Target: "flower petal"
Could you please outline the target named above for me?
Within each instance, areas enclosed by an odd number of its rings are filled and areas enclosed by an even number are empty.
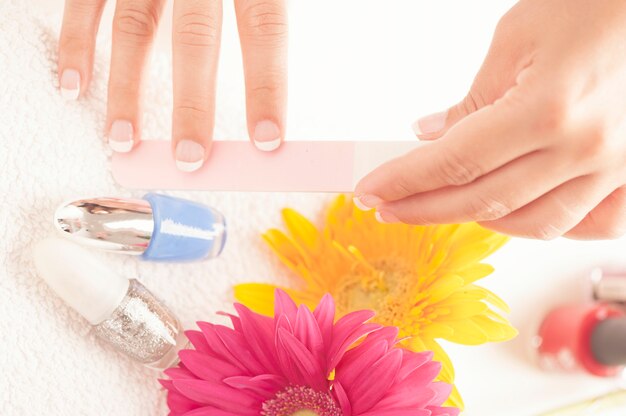
[[[325,294],[320,301],[313,313],[321,332],[324,342],[325,348],[328,350],[331,344],[335,314],[335,304],[331,294]]]
[[[328,385],[326,377],[326,371],[320,365],[312,353],[295,337],[292,334],[281,328],[278,332],[279,336],[279,344],[287,353],[291,365],[289,369],[283,368],[284,373],[289,371],[293,378],[289,380],[295,385],[305,386],[309,386],[318,391],[322,391],[326,390]]]
[[[394,349],[374,363],[368,372],[367,376],[354,383],[347,392],[351,402],[354,413],[359,414],[364,412],[375,406],[381,398],[385,396],[394,382],[400,368],[402,361],[402,351],[398,349]]]
[[[182,379],[173,381],[174,386],[182,395],[200,404],[212,406],[219,409],[244,415],[253,414],[258,414],[261,402],[248,394],[244,390],[234,389],[223,384],[202,380],[194,380]],[[255,413],[254,409],[257,409]]]
[[[179,353],[181,360],[189,371],[199,378],[204,380],[221,381],[225,378],[241,374],[241,369],[238,367],[228,362],[210,356],[201,352],[190,350],[181,350]]]

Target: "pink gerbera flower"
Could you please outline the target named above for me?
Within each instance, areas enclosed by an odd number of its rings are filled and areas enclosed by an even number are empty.
[[[188,336],[195,349],[180,351],[181,364],[165,371],[169,379],[160,381],[168,391],[168,404],[172,415],[245,416],[457,416],[459,409],[440,407],[452,390],[448,384],[433,381],[440,371],[440,364],[432,361],[432,353],[416,353],[401,348],[395,343],[399,331],[394,327],[386,327],[366,322],[375,315],[370,311],[353,312],[335,321],[335,308],[332,296],[325,296],[313,313],[304,305],[298,308],[285,292],[276,290],[274,319],[257,314],[240,304],[235,305],[239,316],[230,316],[234,328],[202,322],[197,323],[201,331],[187,331]]]

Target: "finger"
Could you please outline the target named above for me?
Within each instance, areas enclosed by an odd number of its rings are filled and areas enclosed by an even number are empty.
[[[562,185],[528,205],[503,218],[493,221],[481,222],[481,225],[498,232],[515,236],[545,240],[550,240],[566,234],[584,219],[613,189],[606,181],[602,175],[590,175],[577,178]]]
[[[377,206],[384,202],[396,201],[421,192],[431,191],[449,186],[461,186],[471,183],[482,176],[518,158],[542,148],[545,144],[537,135],[532,133],[528,126],[535,116],[524,109],[528,104],[519,105],[520,99],[509,100],[505,98],[470,115],[456,125],[442,138],[438,140],[382,165],[360,181],[355,190],[357,197],[362,204],[370,208]]]
[[[378,207],[378,217],[385,222],[400,222],[414,224],[442,224],[494,220],[504,217],[528,204],[578,175],[567,161],[560,161],[550,150],[544,150],[522,157],[466,186],[443,188],[435,191],[422,193],[394,202],[383,204]]]
[[[174,2],[173,55],[174,107],[173,112],[173,148],[177,166],[182,171],[190,172],[199,169],[209,155],[214,125],[216,78],[221,33],[222,15],[222,0],[177,0]]]
[[[114,14],[111,65],[109,80],[108,95],[107,124],[109,146],[116,152],[129,152],[141,137],[141,125],[142,105],[141,101],[142,83],[150,51],[156,32],[164,0],[118,0]]]
[[[597,206],[577,225],[571,230],[564,235],[568,238],[586,240],[611,239],[618,238],[626,234],[626,186],[623,186],[614,191]]]
[[[105,4],[105,0],[66,0],[62,27],[60,36],[58,69],[60,90],[63,97],[69,100],[76,100],[81,93],[85,91],[91,79],[93,66],[96,37],[103,9]]]
[[[235,0],[235,5],[241,45],[242,49],[246,88],[247,121],[249,135],[257,148],[264,151],[272,151],[279,147],[284,137],[285,127],[287,92],[287,13],[285,0]]]
[[[505,95],[508,90],[516,85],[521,72],[528,68],[528,60],[524,59],[524,50],[520,48],[511,48],[506,26],[500,25],[496,32],[484,61],[475,77],[468,93],[460,102],[446,110],[426,116],[417,120],[412,125],[414,132],[420,140],[432,140],[440,138],[454,125],[465,117],[486,106],[494,103]]]

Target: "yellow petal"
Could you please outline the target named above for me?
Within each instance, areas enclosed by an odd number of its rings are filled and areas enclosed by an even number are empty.
[[[264,315],[271,316],[274,314],[274,293],[277,287],[270,284],[250,283],[248,284],[239,284],[234,287],[234,295],[237,300],[251,309],[256,312]]]
[[[464,282],[462,278],[458,276],[454,275],[448,275],[440,277],[433,282],[428,289],[427,292],[429,296],[428,302],[431,304],[437,303],[451,295],[457,290],[463,286]]]
[[[305,248],[311,250],[317,250],[318,246],[319,232],[312,223],[299,213],[297,211],[290,209],[283,209],[283,219],[294,241],[301,245]]]
[[[451,327],[454,331],[451,336],[444,338],[449,341],[464,345],[480,345],[490,341],[484,330],[478,325],[471,320],[462,320],[460,321],[442,321],[441,323],[445,324]]]
[[[280,231],[275,229],[271,229],[262,235],[262,236],[265,241],[276,254],[283,263],[292,270],[297,272],[297,266],[304,261],[306,254],[295,244],[296,243]]]
[[[464,279],[465,284],[470,284],[487,276],[491,274],[494,270],[493,266],[486,264],[481,263],[477,263],[469,266],[470,267],[462,268],[456,272]]]
[[[479,301],[465,301],[463,302],[445,302],[444,306],[449,309],[449,313],[442,317],[447,320],[462,320],[470,318],[474,316],[480,315],[484,313],[489,307],[484,303]]]

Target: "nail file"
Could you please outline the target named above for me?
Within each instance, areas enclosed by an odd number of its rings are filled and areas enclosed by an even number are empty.
[[[359,180],[372,170],[386,161],[419,147],[419,141],[286,141],[278,150],[271,152],[258,151],[249,141],[215,141],[212,146],[210,156],[204,166],[195,172],[187,173],[178,170],[173,159],[170,142],[162,140],[146,140],[130,153],[115,153],[112,160],[112,169],[115,180],[125,188],[138,189],[201,190],[218,191],[351,192]]]

